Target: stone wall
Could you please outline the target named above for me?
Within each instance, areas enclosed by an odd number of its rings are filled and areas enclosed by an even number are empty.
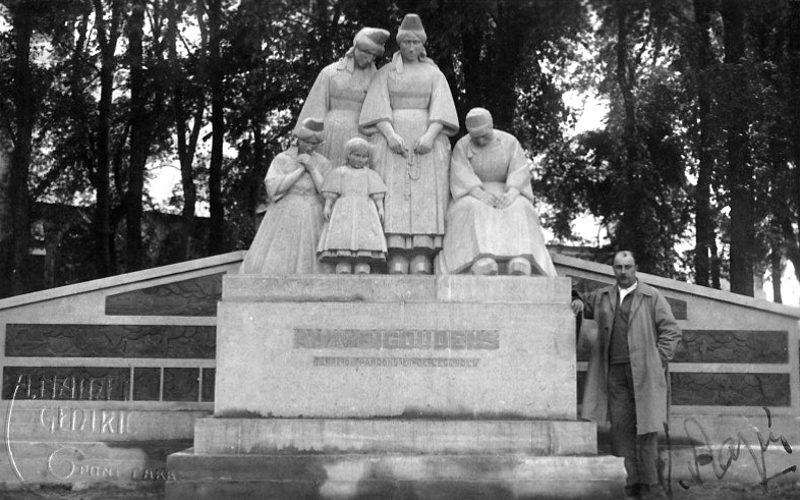
[[[192,446],[195,420],[213,412],[216,347],[216,306],[221,294],[222,275],[237,270],[244,253],[239,252],[0,300],[0,339],[2,343],[2,388],[0,404],[6,426],[0,481],[11,485],[34,483],[155,482],[167,480],[166,456]]]
[[[166,455],[191,447],[195,420],[213,412],[216,355],[217,302],[221,296],[223,275],[236,271],[245,253],[239,252],[0,300],[0,364],[3,374],[0,408],[7,422],[0,477],[2,483],[59,483],[165,481],[168,475],[165,465]],[[671,367],[673,417],[671,425],[675,442],[703,442],[723,443],[729,437],[742,436],[759,446],[752,429],[771,430],[778,436],[785,436],[792,446],[800,446],[800,372],[798,334],[800,310],[641,273],[640,278],[664,292],[685,335]],[[558,275],[571,278],[576,289],[584,290],[614,282],[609,266],[554,254]],[[577,402],[580,403],[588,353],[587,344],[595,333],[592,322],[586,321],[577,348]]]

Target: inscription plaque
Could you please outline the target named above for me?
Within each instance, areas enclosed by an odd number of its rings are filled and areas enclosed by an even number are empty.
[[[478,358],[453,358],[431,357],[424,358],[418,357],[313,357],[313,366],[328,367],[429,367],[456,368],[473,368],[478,366],[480,361]]]
[[[294,349],[409,349],[432,350],[496,350],[500,348],[500,333],[495,330],[413,330],[393,329],[381,330],[373,329],[369,330],[347,329],[336,330],[328,329],[294,329]]]

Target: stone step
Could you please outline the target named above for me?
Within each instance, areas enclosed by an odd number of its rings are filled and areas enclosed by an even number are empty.
[[[327,419],[240,419],[207,418],[196,421],[194,451],[199,454],[257,454],[311,452],[366,453],[457,453],[462,454],[523,453],[531,455],[592,455],[597,453],[597,436],[595,424],[583,421],[533,420],[471,420]]]
[[[622,459],[605,456],[533,456],[522,454],[449,455],[383,454],[360,454],[202,455],[188,451],[171,455],[168,459],[169,479],[166,486],[166,500],[173,500],[326,499],[336,500],[378,498],[384,499],[447,500],[484,499],[589,499],[594,500],[617,499],[623,496],[625,474]]]

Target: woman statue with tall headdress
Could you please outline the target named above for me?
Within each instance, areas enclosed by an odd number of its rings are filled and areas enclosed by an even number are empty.
[[[325,67],[319,74],[308,95],[298,118],[298,126],[308,117],[323,119],[325,127],[324,141],[317,152],[329,159],[334,167],[345,165],[344,145],[352,138],[359,136],[358,122],[363,102],[370,84],[377,72],[374,62],[376,57],[384,55],[384,43],[389,39],[389,31],[377,28],[365,27],[355,35],[352,46],[342,59]]]
[[[445,228],[445,212],[448,199],[448,173],[450,153],[449,137],[457,133],[459,127],[454,101],[448,84],[443,74],[431,59],[427,57],[424,47],[427,36],[418,15],[409,13],[403,20],[396,36],[399,49],[390,62],[381,68],[371,84],[361,111],[360,126],[362,133],[370,135],[375,146],[375,168],[387,186],[384,227],[388,246],[388,272],[394,274],[432,274],[432,259],[441,247]]]

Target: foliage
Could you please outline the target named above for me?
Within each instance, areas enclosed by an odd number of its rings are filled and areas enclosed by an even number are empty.
[[[85,216],[54,233],[67,260],[48,286],[99,275],[103,263],[85,262],[95,241],[107,230],[114,269],[158,265],[206,255],[208,236],[224,229],[225,250],[246,248],[255,230],[253,213],[263,201],[262,180],[273,157],[288,146],[295,117],[318,71],[344,54],[361,26],[383,27],[393,33],[406,12],[418,12],[428,33],[427,52],[448,78],[461,120],[470,108],[483,105],[493,113],[496,127],[516,134],[535,162],[535,192],[550,208],[543,219],[559,240],[577,241],[571,226],[577,218],[590,213],[610,232],[613,247],[634,249],[642,270],[678,277],[688,276],[713,285],[728,274],[729,257],[743,250],[734,236],[743,223],[752,230],[744,249],[752,258],[752,271],[760,272],[791,259],[800,273],[800,131],[800,1],[780,0],[735,4],[741,0],[516,0],[236,0],[51,0],[35,19],[29,63],[33,126],[30,150],[27,174],[30,204],[55,203],[83,207]],[[184,179],[174,190],[172,216],[149,214],[153,206],[147,192],[137,199],[138,162],[144,154],[148,164],[180,165]],[[12,140],[25,103],[14,95],[15,30],[0,30],[0,125]],[[738,201],[729,160],[733,122],[746,124],[749,220],[729,210]],[[606,121],[599,129],[571,135],[575,117],[563,98],[566,92],[598,94],[610,104]],[[735,65],[727,63],[722,11],[732,5],[744,5],[743,58]],[[120,14],[119,41],[105,68],[111,71],[111,105],[103,108],[102,33],[111,34],[111,7]],[[132,11],[145,5],[142,63],[145,86],[136,88],[132,80],[137,64],[130,45]],[[145,248],[141,264],[131,258],[130,233],[125,234],[125,216],[140,205],[146,211],[139,230]],[[147,124],[145,148],[134,146],[135,127],[131,109],[143,111]],[[226,213],[224,222],[203,222],[195,216],[195,205]],[[30,0],[3,0],[0,15],[9,27],[13,11]],[[223,137],[227,156],[218,163],[212,146]],[[694,233],[699,244],[683,253],[677,245]],[[392,37],[379,67],[397,50]],[[108,205],[108,221],[92,211],[103,203]],[[212,108],[224,112],[212,121]]]

